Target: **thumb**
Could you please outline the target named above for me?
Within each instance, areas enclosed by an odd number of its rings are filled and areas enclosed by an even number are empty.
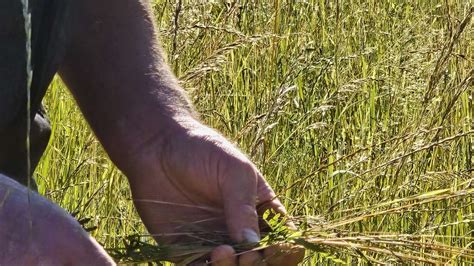
[[[258,222],[258,215],[256,210],[257,190],[257,172],[251,163],[245,163],[236,169],[229,171],[222,185],[222,194],[224,201],[224,207],[227,227],[230,234],[231,239],[239,243],[256,243],[260,241]]]

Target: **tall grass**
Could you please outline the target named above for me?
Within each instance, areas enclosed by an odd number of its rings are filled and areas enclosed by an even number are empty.
[[[472,23],[473,8],[471,0],[419,1],[369,0],[243,1],[155,1],[154,10],[170,65],[189,93],[205,121],[236,142],[258,165],[301,228],[299,235],[286,238],[310,248],[306,264],[329,263],[409,262],[462,264],[473,263],[474,219],[473,209],[474,179],[474,88],[474,30]],[[90,131],[64,86],[56,79],[48,92],[46,103],[53,126],[53,137],[48,151],[36,173],[40,191],[74,214],[107,249],[116,250],[131,245],[126,236],[147,234],[133,208],[125,176],[115,169]]]

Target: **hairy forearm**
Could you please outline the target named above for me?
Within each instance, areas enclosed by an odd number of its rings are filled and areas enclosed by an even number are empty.
[[[104,1],[83,0],[72,2],[70,24],[67,31],[71,39],[64,62],[60,68],[60,75],[73,94],[86,118],[110,156],[119,166],[141,145],[175,127],[179,127],[179,120],[193,115],[189,102],[166,64],[159,46],[151,12],[148,3],[137,0],[110,0]]]

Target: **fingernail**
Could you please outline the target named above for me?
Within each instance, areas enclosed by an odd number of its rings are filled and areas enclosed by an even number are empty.
[[[246,228],[242,230],[242,234],[245,241],[251,244],[255,244],[259,242],[260,241],[260,237],[258,235],[253,229]]]

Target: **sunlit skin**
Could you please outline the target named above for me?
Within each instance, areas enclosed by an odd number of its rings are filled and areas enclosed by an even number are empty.
[[[89,265],[114,265],[113,261],[96,241],[85,232],[77,221],[62,209],[34,192],[30,191],[24,186],[1,174],[0,176],[0,265],[72,265],[76,264]]]
[[[257,217],[266,209],[271,208],[285,215],[285,209],[256,167],[244,154],[217,132],[200,122],[191,105],[166,64],[160,48],[148,2],[134,0],[73,1],[67,30],[70,40],[65,59],[60,67],[59,74],[71,91],[90,125],[113,161],[128,177],[135,205],[146,227],[159,243],[186,245],[197,240],[191,235],[201,232],[211,232],[205,236],[212,244],[213,237],[225,236],[229,243],[253,243],[259,241],[260,227]],[[284,245],[272,247],[262,251],[249,251],[238,255],[230,245],[216,245],[207,258],[214,265],[295,265],[303,259],[304,253],[302,249]],[[67,246],[56,254],[67,254],[72,247]],[[90,254],[103,254],[103,250],[99,248]],[[177,254],[172,260],[178,261],[183,258]]]

